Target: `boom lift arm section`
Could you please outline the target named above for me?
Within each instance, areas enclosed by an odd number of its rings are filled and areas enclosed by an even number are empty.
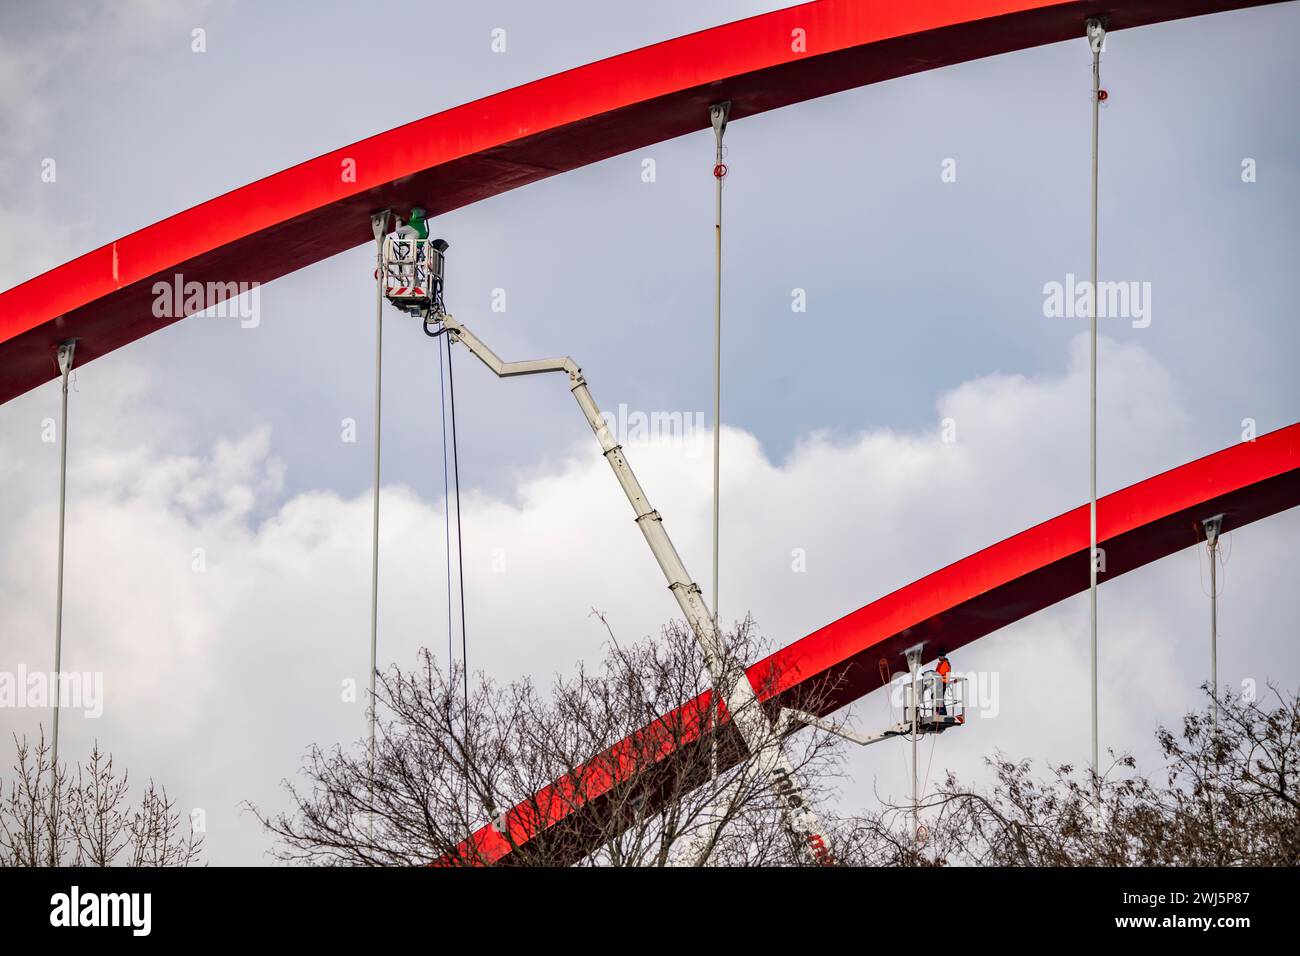
[[[760,773],[771,782],[787,824],[817,863],[833,864],[829,844],[782,744],[779,730],[764,711],[741,663],[728,654],[697,584],[692,580],[665,529],[660,514],[653,509],[593,398],[579,367],[570,357],[505,362],[452,315],[436,316],[451,341],[461,343],[500,378],[562,371],[568,375],[570,389],[600,444],[603,452],[634,510],[636,521],[702,649],[715,691],[720,694]]]

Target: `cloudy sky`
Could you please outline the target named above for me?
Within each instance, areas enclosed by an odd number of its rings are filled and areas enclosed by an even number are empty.
[[[722,618],[751,614],[780,646],[974,550],[1087,500],[1087,321],[1043,317],[1043,284],[1088,273],[1089,53],[1084,39],[900,79],[739,121],[728,128]],[[264,862],[268,842],[240,801],[274,808],[307,747],[360,739],[365,705],[341,700],[344,681],[365,682],[369,648],[370,427],[373,349],[372,250],[363,246],[262,288],[258,326],[194,317],[80,369],[72,398],[64,668],[105,674],[104,716],[64,720],[63,755],[73,758],[99,739],[139,776],[164,781],[183,806],[205,809],[212,863]],[[405,4],[342,4],[168,3],[6,6],[0,18],[0,284],[7,287],[199,201],[348,142],[580,63],[782,5],[745,2]],[[1150,326],[1102,323],[1100,477],[1103,494],[1240,440],[1244,418],[1265,432],[1300,419],[1294,277],[1300,219],[1299,5],[1291,3],[1112,34],[1103,63],[1101,262],[1103,277],[1150,283]],[[574,354],[606,409],[708,415],[712,384],[712,132],[703,131],[496,197],[441,218],[434,228],[451,242],[448,305],[507,357]],[[457,354],[470,665],[501,678],[558,673],[601,654],[600,608],[622,639],[650,634],[677,611],[578,412],[555,380],[501,381]],[[380,659],[407,664],[421,645],[447,652],[438,354],[416,325],[391,311],[386,319]],[[1152,759],[1151,731],[1196,705],[1208,658],[1205,552],[1190,548],[1101,590],[1102,744]],[[981,672],[991,706],[922,759],[972,776],[992,750],[1065,762],[1087,759],[1087,597],[1078,596],[961,651],[956,670]],[[52,666],[59,446],[42,440],[43,422],[59,413],[53,382],[0,408],[0,670]],[[1220,680],[1297,685],[1296,512],[1231,534],[1220,615]],[[628,455],[697,579],[709,579],[710,432],[628,444]],[[903,743],[852,754],[840,802],[846,810],[907,789]],[[4,708],[0,731],[32,734],[48,712]],[[852,709],[861,730],[891,720],[880,693]],[[491,51],[492,29],[506,30],[506,52]],[[44,159],[56,160],[57,181],[41,182]],[[193,29],[206,30],[206,52],[192,52]],[[791,311],[794,289],[806,291],[807,312]],[[957,442],[941,441],[943,419],[955,421]]]

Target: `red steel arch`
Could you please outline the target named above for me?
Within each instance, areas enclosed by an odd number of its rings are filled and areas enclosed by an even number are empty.
[[[1084,504],[950,565],[869,604],[779,650],[747,669],[753,687],[766,700],[779,701],[810,685],[834,688],[821,712],[830,713],[883,685],[878,663],[883,657],[895,671],[904,669],[903,651],[919,642],[954,650],[1088,588],[1089,506]],[[1225,532],[1300,504],[1300,427],[1298,423],[1194,461],[1101,498],[1097,509],[1099,546],[1105,549],[1107,568],[1101,583],[1202,541],[1201,520],[1223,513]],[[521,848],[542,847],[553,864],[573,863],[598,847],[610,820],[611,806],[642,778],[673,777],[674,767],[704,768],[708,761],[679,762],[689,750],[703,742],[711,693],[707,692],[641,730],[507,813],[501,826],[483,826],[460,851],[469,862],[509,864]],[[733,738],[718,748],[722,767],[731,767],[744,755],[743,745]],[[657,808],[659,795],[651,784],[643,790],[646,812]]]
[[[181,273],[187,281],[206,283],[266,282],[371,240],[370,212],[422,203],[434,216],[530,182],[709,126],[708,104],[730,98],[733,119],[912,73],[1067,39],[1080,39],[1087,16],[1106,16],[1112,30],[1280,1],[1274,0],[820,0],[704,30],[580,67],[460,106],[352,144],[224,194],[90,252],[0,294],[0,403],[55,377],[57,343],[76,336],[78,367],[176,320],[152,315],[153,285]],[[343,182],[343,161],[355,162],[355,182]]]

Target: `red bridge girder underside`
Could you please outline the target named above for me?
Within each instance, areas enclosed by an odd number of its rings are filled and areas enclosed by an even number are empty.
[[[701,31],[577,68],[457,107],[333,151],[203,203],[108,244],[0,294],[0,403],[56,376],[56,344],[76,336],[78,366],[177,321],[153,317],[153,284],[180,275],[201,283],[267,282],[371,240],[370,213],[421,204],[437,215],[537,180],[706,127],[710,103],[731,99],[733,120],[836,92],[955,63],[1083,36],[1085,17],[1105,14],[1113,30],[1268,3],[1272,0],[821,0]],[[355,162],[355,182],[343,182],[343,161]],[[802,30],[807,49],[794,50],[793,31]]]
[[[953,650],[1088,588],[1089,510],[1086,504],[993,545],[875,601],[789,645],[747,669],[752,684],[766,701],[789,700],[809,685],[832,688],[821,713],[829,713],[882,686],[881,659],[892,673],[904,669],[903,650],[920,642]],[[1300,427],[1298,423],[1181,466],[1104,497],[1098,501],[1098,539],[1107,559],[1101,583],[1202,541],[1201,520],[1222,513],[1225,532],[1300,504]],[[484,863],[510,863],[517,848],[545,845],[553,863],[573,863],[599,846],[597,821],[608,827],[609,806],[649,770],[667,770],[706,738],[701,729],[711,701],[708,691],[611,748],[569,778],[561,780],[506,814],[507,835],[493,826],[483,827],[463,849],[466,859]],[[733,766],[744,752],[734,739],[719,748],[723,767]],[[646,790],[647,810],[655,809],[657,793]],[[707,761],[691,760],[684,765],[704,767]]]

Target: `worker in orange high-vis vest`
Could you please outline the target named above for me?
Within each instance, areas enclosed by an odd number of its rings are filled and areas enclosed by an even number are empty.
[[[947,716],[946,702],[951,665],[941,648],[938,654],[938,662],[935,669],[939,677],[939,685],[937,689],[937,713],[942,716]]]

